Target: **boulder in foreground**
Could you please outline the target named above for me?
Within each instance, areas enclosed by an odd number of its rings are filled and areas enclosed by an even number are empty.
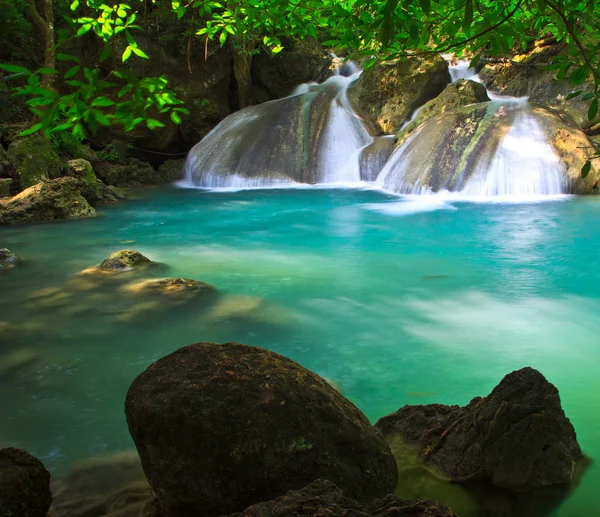
[[[22,450],[13,448],[0,449],[0,517],[46,517],[52,501],[52,497],[50,489],[50,474],[39,460]]]
[[[361,412],[323,379],[287,358],[266,350],[236,343],[223,344],[201,343],[183,348],[156,362],[135,379],[128,392],[125,406],[129,429],[139,452],[146,475],[156,494],[162,512],[169,517],[216,516],[240,511],[250,505],[281,496],[289,490],[297,490],[317,479],[330,479],[351,497],[363,501],[386,495],[395,489],[398,472],[390,448]]]
[[[570,483],[574,476],[576,463],[583,457],[574,429],[561,406],[558,390],[533,368],[524,368],[507,375],[487,398],[476,397],[465,407],[436,404],[416,406],[405,406],[396,412],[379,420],[375,426],[389,439],[398,437],[408,444],[416,446],[420,460],[453,482],[485,480],[501,488],[520,490]]]
[[[415,517],[457,517],[449,508],[429,499],[415,501],[405,500],[391,494],[364,504],[360,504],[348,497],[331,481],[317,480],[297,491],[292,491],[274,500],[254,505],[239,513],[234,514],[228,517],[351,517],[398,517],[408,515]]]

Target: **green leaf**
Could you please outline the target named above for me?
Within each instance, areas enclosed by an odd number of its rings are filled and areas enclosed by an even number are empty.
[[[78,29],[76,36],[79,37],[85,34],[91,30],[92,26],[92,24],[91,23],[87,23],[83,25]]]
[[[100,56],[100,62],[102,62],[111,57],[113,53],[113,49],[112,45],[106,45],[102,52]]]
[[[79,7],[79,0],[75,0],[71,3],[70,8],[71,9],[69,10],[74,11]]]
[[[546,0],[536,0],[536,3],[539,10],[543,12],[546,10]]]
[[[52,68],[41,68],[36,72],[42,75],[53,75],[58,73],[58,71],[56,69]]]
[[[128,60],[131,55],[133,51],[132,47],[128,46],[123,53],[122,57],[122,61],[124,62]]]
[[[567,101],[577,97],[583,93],[582,89],[577,91],[574,91],[568,94],[566,98]]]
[[[180,125],[182,121],[182,120],[178,113],[174,112],[171,112],[170,117],[173,122],[178,125]]]
[[[148,118],[146,122],[147,127],[152,130],[158,128],[160,128],[165,127],[165,124],[155,119]]]
[[[588,110],[588,120],[591,120],[590,121],[594,119],[598,113],[598,98],[595,98],[591,103]]]
[[[467,0],[465,7],[463,23],[463,29],[465,33],[470,34],[470,28],[472,24],[473,20],[473,9],[472,0]]]
[[[58,60],[63,61],[72,61],[76,63],[80,63],[80,61],[77,57],[70,55],[62,53],[58,53],[56,56]]]
[[[225,43],[227,39],[227,33],[224,29],[220,34],[219,39],[220,44],[222,47]]]
[[[591,162],[589,159],[584,165],[581,170],[581,176],[584,180],[586,178],[589,173],[591,169]]]
[[[430,1],[431,0],[419,0],[421,7],[425,14],[429,14],[430,10],[431,10]]]
[[[133,48],[133,52],[138,56],[145,59],[149,59],[149,58],[141,49],[137,48]]]
[[[31,135],[39,131],[44,126],[40,123],[36,124],[30,128],[21,132],[18,136],[26,136]]]
[[[11,73],[18,74],[22,74],[31,75],[31,72],[26,68],[21,66],[6,64],[0,64],[0,69],[4,70]]]
[[[93,100],[91,104],[92,107],[109,107],[114,105],[115,103],[111,100],[105,97],[99,97]]]

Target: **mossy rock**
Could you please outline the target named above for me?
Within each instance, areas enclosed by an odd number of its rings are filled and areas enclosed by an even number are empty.
[[[42,136],[37,135],[33,136],[20,138],[12,142],[8,150],[8,158],[16,166],[19,181],[21,189],[26,189],[41,182],[42,181],[60,177],[62,170],[62,164],[58,155],[54,150],[49,140]]]
[[[112,203],[125,198],[124,192],[117,187],[104,184],[101,180],[97,178],[91,163],[87,160],[81,158],[67,161],[67,175],[77,178],[80,182],[80,189],[83,196],[93,207],[102,204]]]
[[[12,190],[13,180],[10,178],[0,178],[0,198],[5,197],[10,197],[12,194]]]
[[[15,263],[19,261],[19,257],[17,255],[6,248],[0,248],[0,263]]]
[[[161,165],[158,169],[158,177],[160,178],[160,182],[169,182],[178,180],[183,178],[185,173],[186,159],[181,159],[179,160],[168,160]]]
[[[365,501],[391,493],[396,486],[397,468],[389,447],[360,410],[320,377],[287,358],[266,350],[237,343],[223,344],[202,343],[183,348],[156,362],[134,380],[126,397],[126,417],[146,475],[157,496],[161,514],[170,517],[218,516],[242,510],[252,504],[271,499],[300,488],[317,479],[329,479],[344,489],[349,496]]]
[[[149,259],[136,250],[121,250],[113,253],[108,257],[99,265],[99,269],[107,271],[126,271],[147,266],[152,262]]]
[[[212,297],[218,293],[217,289],[210,284],[200,281],[183,278],[163,278],[161,279],[148,279],[131,282],[122,287],[122,292],[129,295],[144,297],[159,298],[174,304],[179,304],[200,298]]]
[[[129,158],[122,161],[110,161],[95,163],[94,168],[97,175],[102,181],[108,185],[120,187],[135,186],[153,184],[157,184],[163,182],[154,168],[149,163],[143,162],[135,158]]]
[[[352,86],[349,92],[351,101],[357,112],[361,114],[372,131],[376,133],[396,133],[404,122],[409,118],[413,111],[426,102],[440,94],[451,80],[446,61],[438,55],[424,58],[418,57],[379,62],[363,72],[361,76]]]
[[[28,188],[17,195],[6,200],[0,200],[0,224],[11,224],[32,223],[55,219],[88,217],[95,215],[95,211],[81,194],[78,179],[65,177],[40,183]]]

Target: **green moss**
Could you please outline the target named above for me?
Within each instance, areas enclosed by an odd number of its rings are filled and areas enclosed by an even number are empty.
[[[313,448],[313,444],[308,441],[304,438],[300,438],[300,439],[295,440],[291,443],[290,448],[292,450],[303,451],[310,450]]]
[[[9,159],[16,167],[21,188],[24,189],[46,180],[59,177],[62,170],[62,164],[59,157],[48,140],[42,136],[33,136],[19,139],[13,142],[8,149],[8,155]]]

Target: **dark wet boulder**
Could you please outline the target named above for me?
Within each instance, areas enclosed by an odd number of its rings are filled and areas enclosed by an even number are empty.
[[[0,449],[0,517],[46,517],[52,501],[52,497],[50,489],[50,474],[39,460],[22,450],[14,448]]]
[[[7,197],[11,197],[13,193],[13,187],[14,181],[10,178],[0,178],[0,198]],[[1,163],[0,166],[1,168]]]
[[[127,271],[136,268],[146,266],[152,262],[149,259],[136,250],[121,250],[113,253],[108,257],[98,266],[100,270],[113,271]]]
[[[157,172],[149,163],[143,162],[135,158],[128,158],[118,161],[107,161],[94,164],[94,169],[97,175],[102,181],[108,185],[120,187],[135,186],[161,183],[160,177],[158,176]]]
[[[180,159],[178,160],[168,160],[161,165],[158,170],[158,175],[161,181],[162,182],[166,182],[175,181],[183,178],[185,171],[186,159]]]
[[[451,80],[446,61],[438,55],[424,58],[418,57],[379,62],[366,70],[354,84],[350,90],[350,98],[356,110],[365,118],[365,122],[377,133],[395,133],[417,108],[440,94]]]
[[[49,140],[42,136],[37,135],[17,139],[9,146],[8,153],[9,161],[15,166],[18,180],[21,189],[25,189],[46,180],[59,177],[62,171],[62,164],[58,155],[54,150]]]
[[[574,429],[561,406],[558,390],[533,368],[523,368],[506,376],[489,396],[477,397],[464,407],[435,404],[422,406],[405,406],[396,412],[379,420],[375,426],[389,439],[399,438],[408,444],[416,446],[419,460],[453,482],[484,480],[502,488],[520,490],[570,483],[574,477],[576,463],[583,458]]]
[[[399,517],[405,515],[410,515],[416,517],[457,517],[450,509],[432,500],[425,499],[416,501],[404,500],[391,494],[365,504],[361,504],[346,496],[343,491],[330,481],[324,480],[317,480],[299,490],[291,491],[275,500],[259,503],[228,517],[340,517]]]
[[[391,136],[381,136],[375,138],[373,142],[361,150],[359,158],[360,176],[361,181],[374,182],[394,150],[396,143],[395,137]]]
[[[56,219],[89,217],[95,215],[95,210],[81,194],[79,181],[74,178],[64,177],[53,180],[43,182],[28,188],[13,197],[0,200],[0,224],[15,224],[32,223]]]
[[[323,379],[287,358],[266,350],[236,343],[223,344],[201,343],[183,348],[156,362],[134,380],[127,394],[125,408],[130,432],[138,449],[146,476],[156,493],[161,510],[168,517],[216,516],[240,511],[252,504],[278,497],[290,490],[299,489],[317,479],[330,479],[350,496],[363,501],[383,496],[394,490],[397,478],[397,468],[389,447],[361,412]]]
[[[8,263],[12,264],[17,262],[20,259],[17,255],[6,248],[0,248],[0,263]]]

